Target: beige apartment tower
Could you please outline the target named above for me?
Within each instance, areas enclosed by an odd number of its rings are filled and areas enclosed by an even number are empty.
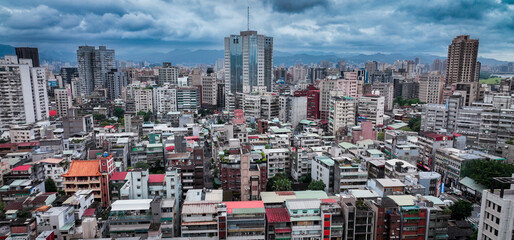
[[[477,67],[477,59],[479,43],[479,39],[471,39],[469,35],[460,35],[453,39],[452,43],[448,46],[448,58],[446,79],[445,83],[448,86],[454,83],[461,82],[473,82],[478,81],[477,74],[476,75]]]

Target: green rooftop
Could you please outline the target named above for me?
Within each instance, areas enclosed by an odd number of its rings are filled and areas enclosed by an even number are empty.
[[[341,148],[348,149],[356,149],[359,147],[351,143],[345,142],[341,142],[343,143],[339,143],[339,145]]]

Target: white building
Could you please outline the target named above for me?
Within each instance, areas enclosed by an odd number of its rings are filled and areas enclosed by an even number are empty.
[[[3,111],[0,111],[0,129],[9,125],[19,123],[31,123],[48,118],[49,106],[47,92],[46,73],[44,68],[34,68],[30,59],[20,59],[19,63],[16,56],[7,55],[3,58],[0,58],[0,83],[2,87],[0,87],[0,107]]]
[[[137,89],[133,89],[133,95],[135,103],[136,112],[143,111],[147,112],[148,111],[152,111],[154,110],[153,105],[153,90],[151,89],[147,89],[135,88]]]
[[[65,201],[63,202],[63,206],[69,206],[73,207],[75,216],[75,219],[82,219],[82,217],[86,210],[92,205],[94,201],[94,197],[93,190],[80,190],[73,194],[75,195],[70,197]]]
[[[358,120],[362,120],[369,121],[373,122],[374,125],[384,125],[384,114],[385,98],[381,96],[371,95],[367,95],[359,98],[358,105]]]
[[[355,125],[355,116],[356,112],[355,109],[356,103],[355,98],[349,97],[336,97],[331,98],[330,102],[329,115],[329,132],[331,132],[334,136],[339,129],[339,128],[344,127]]]
[[[273,177],[277,174],[282,173],[286,173],[286,175],[290,175],[290,153],[289,149],[285,148],[280,148],[282,149],[265,149],[261,151],[265,154],[265,155],[267,162],[268,179]]]
[[[42,212],[37,212],[35,213],[38,226],[37,227],[38,233],[46,231],[54,231],[55,237],[60,240],[71,239],[71,235],[75,234],[75,221],[74,208],[70,206],[64,206],[62,207],[52,207],[46,211]]]
[[[177,110],[176,93],[176,89],[169,86],[170,85],[164,85],[166,86],[154,88],[153,93],[154,91],[153,101],[154,99],[154,113],[161,114],[165,115],[166,114],[170,112],[176,112]]]
[[[68,87],[64,89],[55,89],[54,92],[55,99],[57,107],[57,115],[60,117],[66,116],[68,111],[68,109],[72,107],[72,100],[71,91]]]
[[[477,239],[498,240],[513,240],[514,220],[514,191],[513,178],[501,178],[500,182],[504,184],[511,184],[509,189],[495,189],[493,193],[489,190],[483,190],[482,196],[480,216],[480,220],[478,230],[478,235]]]

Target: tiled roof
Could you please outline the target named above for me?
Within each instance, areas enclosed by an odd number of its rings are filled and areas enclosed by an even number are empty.
[[[125,180],[126,178],[127,172],[117,172],[113,173],[113,174],[110,179],[112,181]]]
[[[41,144],[38,142],[20,142],[22,143],[17,143],[18,145],[18,147],[22,147],[33,146],[38,146]]]
[[[232,201],[228,202],[224,202],[227,208],[227,213],[232,213],[234,209],[241,209],[256,208],[260,208],[264,209],[264,205],[263,201]]]
[[[13,171],[27,171],[33,166],[29,165],[22,165],[17,167],[13,169],[11,170]]]
[[[99,171],[99,160],[73,160],[71,164],[70,168],[68,172],[62,175],[64,177],[88,176],[100,176],[101,174]]]
[[[19,210],[23,209],[23,202],[25,201],[14,201],[10,203],[5,207],[6,212],[8,210]]]
[[[288,211],[284,208],[269,208],[265,209],[266,212],[267,222],[273,223],[276,222],[288,222],[290,221],[290,217]]]
[[[164,182],[165,176],[165,174],[151,174],[150,173],[148,182],[151,183],[160,183]]]
[[[337,203],[337,200],[332,198],[329,198],[325,199],[321,199],[322,203]]]
[[[95,212],[95,209],[86,209],[83,214],[83,216],[94,216]]]

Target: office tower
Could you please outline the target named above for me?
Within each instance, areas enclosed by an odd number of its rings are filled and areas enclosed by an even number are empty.
[[[476,74],[477,59],[479,43],[479,39],[471,39],[469,35],[460,35],[453,39],[452,43],[448,46],[448,58],[446,80],[446,85],[450,85],[454,83],[461,82],[474,82],[476,79]]]
[[[54,92],[55,99],[57,107],[57,114],[59,117],[63,117],[67,115],[68,109],[72,107],[72,104],[71,89],[67,88],[63,89],[55,89]]]
[[[318,67],[314,68],[309,68],[309,74],[308,72],[309,80],[310,80],[309,83],[313,83],[316,81],[325,79],[327,75],[327,69],[325,68],[321,68]]]
[[[368,73],[370,75],[376,72],[378,68],[378,63],[375,61],[368,61],[370,62],[366,62],[365,67],[365,69]]]
[[[176,88],[177,103],[177,111],[184,111],[191,112],[195,111],[199,108],[200,108],[201,103],[200,94],[200,89],[196,87],[184,87],[180,88]]]
[[[237,93],[264,92],[271,91],[273,56],[273,38],[257,34],[257,31],[243,31],[238,35],[233,35],[225,38],[225,76],[226,92],[234,94]]]
[[[79,77],[78,72],[78,68],[74,67],[64,67],[60,69],[60,74],[64,83],[71,84],[71,82],[73,78],[77,78]]]
[[[106,82],[108,72],[116,68],[115,61],[115,54],[114,50],[105,48],[107,46],[101,46],[97,49],[93,46],[79,46],[79,49],[77,51],[77,57],[79,77],[81,81],[81,89],[80,93],[83,95],[90,95],[95,89],[104,87]]]
[[[47,93],[46,72],[44,68],[31,67],[31,60],[21,59],[19,63],[17,57],[7,55],[3,58],[0,58],[0,82],[2,87],[0,89],[0,114],[0,129],[13,124],[22,123],[31,123],[48,118],[49,106]]]
[[[437,72],[433,72],[419,76],[419,100],[424,103],[429,103],[438,104],[443,101],[442,97],[442,93],[444,86],[444,76]]]
[[[33,67],[40,67],[39,56],[38,52],[38,48],[22,47],[18,47],[14,49],[17,57],[18,57],[18,61],[20,59],[31,59]]]
[[[442,72],[444,70],[443,67],[443,62],[439,59],[434,59],[434,60],[432,64],[431,69],[433,71],[438,71]]]
[[[168,62],[164,62],[162,67],[158,69],[158,82],[156,82],[160,85],[162,85],[165,83],[169,83],[175,85],[177,84],[179,74],[179,70],[178,67],[173,66]]]
[[[108,95],[109,99],[113,100],[116,99],[121,98],[122,90],[124,86],[125,88],[128,84],[128,74],[127,72],[123,72],[116,69],[110,69],[112,70],[107,73],[106,83],[106,87],[108,91]]]

